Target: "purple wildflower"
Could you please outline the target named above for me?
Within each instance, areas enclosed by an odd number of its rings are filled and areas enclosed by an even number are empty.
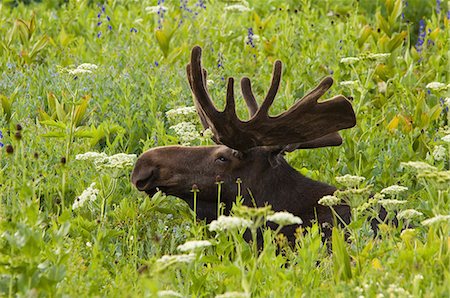
[[[112,27],[109,23],[108,26],[108,30],[110,30],[111,32],[112,28]]]
[[[439,0],[436,0],[436,14],[440,14],[441,12],[441,2],[443,1]]]
[[[421,52],[423,48],[423,44],[426,36],[426,27],[425,22],[422,18],[419,23],[419,33],[417,42],[415,46],[416,50],[420,53]]]
[[[4,137],[3,136],[1,129],[0,132],[0,140]],[[4,147],[4,144],[0,141],[0,148]]]
[[[102,23],[100,20],[97,24],[97,26],[100,26]]]
[[[197,7],[204,9],[206,9],[205,1],[203,0],[198,0],[198,2],[194,5]]]
[[[135,28],[133,26],[130,30],[131,33],[136,33],[139,31]]]
[[[102,34],[102,33],[100,30],[97,34],[97,38],[100,38]]]
[[[223,63],[223,56],[221,52],[218,52],[217,66],[218,68],[222,68],[222,69],[224,68]]]
[[[253,48],[255,48],[254,40],[253,37],[254,35],[252,27],[250,27],[249,29],[248,27],[248,32],[246,44],[252,47]]]
[[[158,61],[155,61],[154,64],[157,68],[159,65]]]

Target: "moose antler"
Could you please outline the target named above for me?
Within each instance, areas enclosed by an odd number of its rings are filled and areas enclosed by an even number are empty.
[[[190,86],[194,96],[194,102],[204,128],[209,128],[213,131],[215,143],[220,143],[237,150],[244,151],[256,146],[281,146],[290,145],[287,151],[300,148],[309,148],[340,145],[342,140],[338,133],[339,130],[353,127],[356,123],[356,118],[350,102],[344,96],[339,95],[329,100],[318,103],[318,99],[331,87],[333,81],[329,76],[322,80],[317,87],[293,105],[290,109],[279,115],[274,117],[268,115],[268,111],[273,102],[278,90],[281,81],[282,63],[278,59],[274,64],[271,84],[268,92],[263,102],[259,108],[252,91],[250,79],[244,77],[241,81],[241,90],[249,111],[250,119],[242,122],[236,115],[234,93],[234,79],[229,77],[228,82],[225,109],[221,112],[216,109],[209,95],[206,84],[207,72],[201,66],[201,54],[202,50],[198,45],[192,49],[191,62],[187,66],[187,74]]]

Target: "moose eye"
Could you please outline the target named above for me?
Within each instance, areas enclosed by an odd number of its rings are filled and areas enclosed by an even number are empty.
[[[219,156],[216,160],[223,163],[229,161],[229,159],[227,159],[227,158],[223,156]]]

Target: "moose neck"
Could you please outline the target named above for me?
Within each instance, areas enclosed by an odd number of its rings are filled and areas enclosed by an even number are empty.
[[[271,168],[268,172],[261,175],[258,179],[258,186],[252,187],[251,191],[258,206],[263,206],[266,202],[274,207],[278,211],[285,210],[298,215],[311,212],[317,205],[317,201],[324,196],[332,194],[336,189],[335,187],[321,182],[315,181],[304,176],[289,165],[282,156],[277,156],[276,165]]]

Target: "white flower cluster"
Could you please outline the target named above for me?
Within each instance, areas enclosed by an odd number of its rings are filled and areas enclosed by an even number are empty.
[[[387,209],[391,209],[395,208],[399,205],[402,205],[407,203],[408,202],[404,200],[388,199],[383,199],[379,201],[378,201],[381,205]]]
[[[72,75],[76,75],[86,73],[91,73],[98,68],[98,66],[94,64],[86,63],[81,63],[77,68],[68,70],[68,73]]]
[[[173,129],[178,136],[179,136],[180,140],[183,145],[189,145],[191,141],[192,141],[200,137],[200,135],[196,128],[196,127],[193,123],[189,122],[182,122],[170,127],[170,129]]]
[[[442,223],[450,223],[450,215],[437,215],[433,217],[422,221],[422,225],[429,226]]]
[[[435,161],[440,161],[445,160],[447,155],[447,151],[445,147],[441,145],[438,145],[434,147],[432,154]]]
[[[450,143],[450,134],[448,135],[447,135],[441,138],[441,140],[445,142]]]
[[[390,284],[387,290],[387,292],[389,295],[389,297],[400,297],[411,298],[413,297],[408,291],[401,287],[395,284]]]
[[[428,163],[423,162],[419,161],[410,161],[408,162],[401,162],[400,166],[401,165],[403,167],[407,167],[415,169],[417,171],[433,171],[437,170],[437,168],[428,164]]]
[[[110,169],[122,169],[133,166],[137,157],[135,154],[130,154],[120,153],[110,156],[106,155],[104,152],[100,153],[96,152],[88,152],[76,155],[75,160],[85,160],[89,161],[93,163],[97,170]]]
[[[94,189],[95,183],[94,181],[87,189],[86,188],[80,196],[76,198],[72,206],[73,211],[74,210],[83,206],[86,202],[90,202],[95,201],[99,192],[99,190],[95,188]]]
[[[249,298],[251,297],[250,293],[242,292],[225,292],[227,293],[220,294],[215,296],[215,298]]]
[[[404,186],[396,185],[392,185],[388,187],[381,190],[381,194],[393,195],[397,195],[403,192],[408,190],[408,188]]]
[[[188,241],[183,244],[178,246],[177,249],[183,252],[191,251],[195,251],[195,250],[211,246],[212,245],[209,241],[205,240],[194,240],[192,241]]]
[[[174,109],[168,110],[166,113],[167,118],[170,120],[172,120],[180,116],[193,116],[196,114],[196,110],[194,106],[189,106],[187,107],[181,107]]]
[[[419,217],[423,215],[423,213],[413,209],[408,209],[400,211],[397,215],[397,218],[400,219],[410,220],[414,218]]]
[[[341,199],[335,196],[331,195],[327,195],[323,197],[317,202],[321,205],[326,206],[332,206],[337,205],[340,203]]]
[[[271,215],[267,216],[267,221],[271,221],[283,226],[295,224],[302,224],[302,222],[301,218],[292,214],[288,212],[283,211],[281,212],[277,212]]]
[[[167,10],[168,12],[168,8],[164,6],[160,5],[158,6],[151,6],[145,7],[145,11],[149,14],[156,14],[160,11],[166,12]]]
[[[171,290],[161,290],[163,291],[158,291],[157,294],[158,297],[184,297],[181,293]]]
[[[98,163],[98,168],[110,169],[122,169],[126,168],[131,167],[133,166],[136,160],[137,156],[135,154],[130,154],[120,153],[113,155],[106,158],[100,163]]]
[[[389,53],[370,53],[366,55],[361,55],[358,57],[347,57],[341,58],[340,63],[347,64],[352,64],[356,62],[364,60],[364,59],[379,60],[387,58],[392,54]]]
[[[357,62],[361,60],[360,58],[354,57],[343,57],[345,58],[341,58],[340,63],[347,64],[354,64],[352,63]]]
[[[357,81],[342,81],[338,84],[342,86],[347,86],[349,87],[353,86],[357,84]]]
[[[445,106],[449,107],[450,109],[450,97],[446,97],[448,98],[444,98],[443,102]]]
[[[448,85],[445,84],[440,82],[431,82],[426,85],[427,90],[428,89],[436,90],[445,89],[446,89],[450,87],[450,84]]]
[[[169,265],[173,263],[190,263],[195,260],[195,255],[194,253],[189,253],[191,254],[170,255],[164,255],[155,262],[162,265]]]
[[[242,218],[238,217],[226,216],[221,215],[217,220],[214,220],[210,223],[209,228],[210,231],[221,231],[237,229],[247,228],[251,226],[253,224],[252,221]]]
[[[366,58],[371,59],[384,59],[390,57],[391,53],[369,53],[366,57]]]
[[[252,10],[247,6],[240,4],[234,4],[232,5],[228,5],[224,7],[225,11],[230,12],[247,12]]]
[[[343,176],[339,176],[335,178],[337,182],[348,187],[355,187],[359,185],[361,183],[367,179],[365,177],[349,175],[350,174],[347,174]]]

